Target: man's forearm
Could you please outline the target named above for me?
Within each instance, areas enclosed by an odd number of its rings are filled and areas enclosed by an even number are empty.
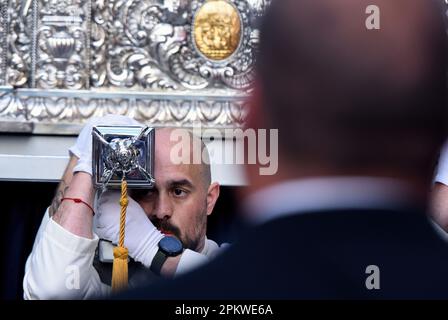
[[[68,231],[78,236],[91,239],[93,238],[92,228],[93,214],[89,207],[82,203],[76,203],[72,201],[63,201],[54,215],[52,219]],[[74,174],[70,184],[64,196],[64,197],[75,198],[80,198],[91,206],[93,207],[94,192],[91,175],[83,172],[78,172]]]
[[[49,216],[51,217],[57,212],[61,202],[61,200],[65,195],[73,177],[73,169],[77,163],[78,159],[76,156],[72,155],[62,177],[57,189],[49,210]]]

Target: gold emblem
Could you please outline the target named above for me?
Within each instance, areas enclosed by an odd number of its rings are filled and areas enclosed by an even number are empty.
[[[214,60],[223,60],[229,57],[237,50],[241,36],[241,23],[239,14],[236,8],[226,0],[209,0],[203,4],[196,14],[193,28],[195,44],[200,52],[208,58]]]

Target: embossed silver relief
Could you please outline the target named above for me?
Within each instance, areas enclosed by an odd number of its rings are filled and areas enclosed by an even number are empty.
[[[6,81],[6,75],[7,53],[7,45],[8,23],[8,17],[7,13],[8,7],[8,2],[3,0],[0,4],[0,85],[4,85]]]
[[[178,35],[174,34],[174,26],[163,22],[164,14],[164,9],[150,1],[138,1],[106,2],[95,0],[93,6],[92,43],[92,85],[97,87],[110,86],[133,88],[178,89],[178,85],[167,75],[168,65],[163,51],[167,50]]]
[[[247,0],[247,2],[250,6],[251,7],[253,16],[259,18],[257,17],[261,17],[264,13],[266,9],[270,4],[272,0]]]
[[[38,97],[25,95],[21,97],[20,102],[30,106],[30,116],[41,121],[58,123],[62,122],[81,123],[94,116],[103,116],[112,113],[127,115],[139,121],[156,126],[174,125],[181,126],[190,126],[199,122],[208,127],[229,127],[242,125],[246,115],[246,109],[241,101],[222,101],[187,99],[179,100],[122,98],[92,98],[88,99],[72,97]]]
[[[37,87],[45,89],[61,88],[74,89],[88,88],[89,82],[89,49],[88,51],[89,40],[90,0],[39,0],[39,25],[36,36],[37,44],[36,74],[35,77]]]
[[[11,91],[0,91],[0,119],[10,120],[17,121],[27,121],[27,112],[26,107],[18,97]]]
[[[258,39],[258,31],[256,27],[256,20],[264,11],[268,2],[263,0],[228,0],[236,8],[241,20],[241,43],[237,51],[226,61],[213,61],[201,55],[193,41],[194,23],[195,13],[208,1],[202,0],[167,0],[163,1],[147,0],[112,1],[94,0],[93,4],[92,43],[92,85],[96,87],[106,87],[111,86],[133,88],[146,88],[168,90],[232,89],[239,90],[248,89],[252,82],[254,57]]]
[[[37,26],[37,21],[33,21],[33,7],[35,4],[33,0],[9,0],[9,5],[8,14],[10,23],[9,26],[8,52],[7,77],[7,84],[17,87],[29,87],[29,81],[32,75],[31,69],[31,61],[34,54],[32,45],[33,33]]]
[[[219,128],[241,126],[246,116],[245,93],[252,83],[254,57],[258,42],[257,19],[263,14],[270,0],[220,0],[230,4],[236,10],[241,29],[239,41],[226,58],[214,59],[198,49],[194,36],[194,24],[197,13],[208,1],[198,0],[9,0],[9,39],[8,44],[7,83],[18,89],[0,88],[0,121],[7,120],[33,122],[35,132],[40,132],[39,126],[46,126],[45,133],[76,133],[80,126],[91,117],[111,113],[127,115],[145,123],[157,126],[188,126],[198,122],[205,126]]]
[[[106,48],[109,40],[107,22],[112,20],[107,16],[108,12],[108,8],[105,1],[92,1],[92,8],[91,39],[91,65],[90,84],[94,87],[103,87],[106,83]]]
[[[5,48],[7,43],[7,18],[6,14],[7,6],[7,2],[3,2],[5,3],[0,3],[0,85],[4,85],[6,80],[5,77],[6,71],[5,73],[6,63],[6,52]]]
[[[98,92],[83,90],[58,90],[22,89],[15,90],[0,87],[0,122],[5,120],[33,122],[44,125],[47,131],[43,132],[35,128],[35,132],[46,133],[77,133],[82,124],[93,116],[102,116],[112,113],[130,116],[143,123],[155,126],[191,126],[200,122],[204,127],[226,128],[242,126],[247,114],[245,95],[240,95],[229,97],[215,95],[205,96],[186,94],[173,94],[168,97],[162,93],[114,92]]]

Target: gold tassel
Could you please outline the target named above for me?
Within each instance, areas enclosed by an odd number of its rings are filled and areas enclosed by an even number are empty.
[[[123,247],[114,247],[114,255],[112,275],[112,290],[115,292],[127,289],[128,281],[128,249]]]
[[[127,288],[128,284],[128,249],[124,247],[125,228],[126,216],[126,211],[128,203],[127,194],[127,183],[123,177],[121,185],[121,196],[120,203],[121,207],[120,220],[119,239],[118,246],[114,248],[114,257],[112,275],[112,291],[116,292]]]

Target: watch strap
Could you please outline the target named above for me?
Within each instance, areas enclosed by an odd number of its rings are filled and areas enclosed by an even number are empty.
[[[163,265],[167,259],[168,257],[160,248],[159,249],[156,254],[152,261],[150,268],[151,271],[158,275],[160,275],[161,270]]]

